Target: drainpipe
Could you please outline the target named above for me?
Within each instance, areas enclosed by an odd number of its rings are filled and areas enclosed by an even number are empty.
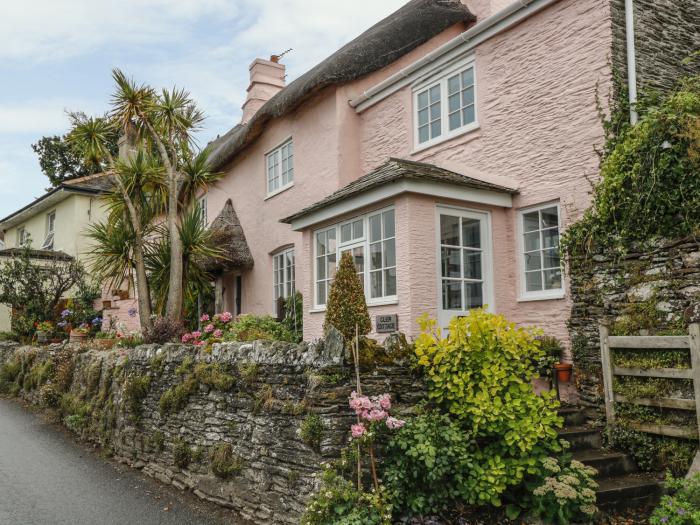
[[[630,111],[630,122],[633,126],[638,120],[638,115],[635,108],[637,101],[637,85],[636,62],[635,40],[634,29],[634,23],[633,0],[625,0],[626,41],[627,59],[628,90]]]

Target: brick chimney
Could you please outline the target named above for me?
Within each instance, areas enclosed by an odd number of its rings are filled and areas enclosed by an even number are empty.
[[[242,107],[243,113],[241,123],[247,123],[259,109],[266,102],[282,89],[285,85],[285,66],[279,63],[279,56],[273,55],[269,60],[259,59],[255,59],[249,67],[250,75],[250,84],[247,90],[247,97],[245,102]]]

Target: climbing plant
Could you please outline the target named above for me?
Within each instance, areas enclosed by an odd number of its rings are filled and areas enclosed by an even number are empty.
[[[700,76],[683,79],[679,84],[679,88],[663,99],[648,97],[640,108],[641,118],[637,125],[618,127],[618,135],[610,138],[603,153],[599,182],[594,189],[592,205],[581,220],[569,228],[562,237],[562,248],[570,255],[583,255],[597,248],[618,253],[628,252],[631,245],[644,244],[657,239],[685,237],[697,233],[700,222],[700,178],[696,175],[700,169]]]

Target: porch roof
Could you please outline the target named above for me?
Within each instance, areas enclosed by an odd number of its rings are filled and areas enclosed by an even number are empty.
[[[30,257],[34,259],[51,260],[70,261],[74,259],[73,257],[61,251],[30,249],[29,252]],[[12,258],[20,256],[24,253],[24,248],[9,248],[0,250],[0,258]]]
[[[206,270],[215,273],[226,272],[235,269],[244,269],[252,267],[254,262],[243,230],[230,198],[228,199],[219,215],[215,218],[210,227],[214,240],[214,245],[221,248],[223,252],[221,257],[207,259],[205,263]]]
[[[505,207],[511,207],[511,196],[518,193],[517,189],[487,182],[426,163],[396,158],[392,158],[377,168],[326,197],[294,214],[280,220],[280,222],[290,224],[295,231],[349,211],[398,194],[408,192],[421,193],[454,198]],[[445,186],[452,187],[443,196]],[[464,191],[455,191],[456,187]]]

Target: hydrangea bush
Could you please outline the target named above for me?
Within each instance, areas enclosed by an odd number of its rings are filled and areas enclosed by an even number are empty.
[[[287,327],[270,316],[260,316],[249,314],[239,315],[236,319],[229,311],[213,315],[203,314],[200,319],[202,329],[186,333],[181,337],[181,341],[186,344],[192,344],[196,346],[205,346],[214,342],[229,341],[242,341],[267,340],[292,342],[296,340],[296,336]]]

